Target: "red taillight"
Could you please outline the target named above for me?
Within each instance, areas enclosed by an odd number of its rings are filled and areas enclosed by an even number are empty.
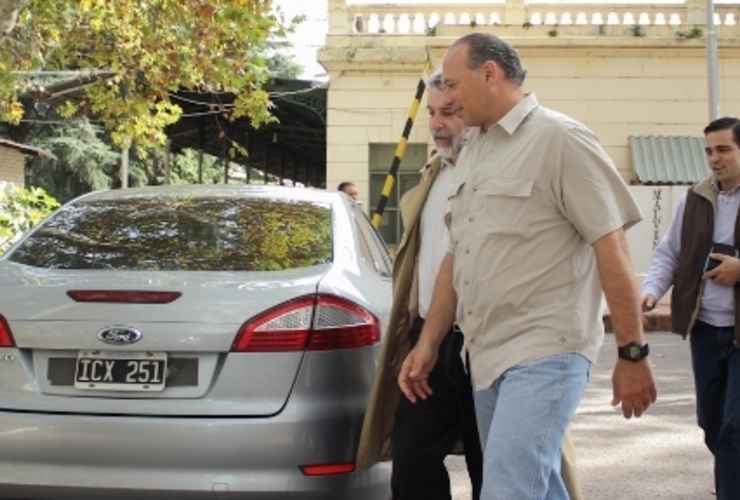
[[[240,329],[231,350],[241,352],[281,352],[307,350],[330,350],[363,347],[375,344],[380,341],[380,327],[377,318],[359,305],[339,297],[327,295],[312,295],[299,298],[280,305],[247,321]]]
[[[5,347],[15,347],[15,343],[8,323],[6,319],[0,314],[0,348]]]
[[[306,296],[280,305],[257,316],[246,322],[240,329],[232,347],[232,351],[243,352],[273,352],[296,351],[304,349],[309,335],[315,300],[315,296]]]
[[[66,293],[69,297],[78,302],[117,303],[159,304],[171,303],[182,295],[180,292],[157,292],[147,291],[95,290],[71,290]]]
[[[309,350],[326,350],[363,347],[375,344],[380,341],[380,328],[379,321],[369,312],[357,304],[335,296],[319,295],[317,300],[315,317],[308,347]]]
[[[354,462],[347,462],[345,463],[325,464],[309,465],[301,466],[300,468],[304,475],[309,476],[324,476],[353,473],[356,467]]]

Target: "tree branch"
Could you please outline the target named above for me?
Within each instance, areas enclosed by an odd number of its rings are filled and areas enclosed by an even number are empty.
[[[25,8],[26,0],[0,0],[0,38],[3,38],[11,33],[17,22],[19,13],[24,6]]]

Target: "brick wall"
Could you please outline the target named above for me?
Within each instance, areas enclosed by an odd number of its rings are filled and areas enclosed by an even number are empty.
[[[23,153],[15,149],[0,145],[0,181],[4,181],[14,183],[22,187],[24,184],[24,171],[25,157]]]

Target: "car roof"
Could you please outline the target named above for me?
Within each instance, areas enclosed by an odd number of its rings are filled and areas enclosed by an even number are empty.
[[[121,199],[159,197],[269,197],[301,201],[333,203],[342,199],[341,193],[322,189],[264,185],[264,186],[253,185],[203,184],[194,184],[190,185],[180,185],[152,186],[98,191],[84,195],[74,200],[76,202],[100,201]]]

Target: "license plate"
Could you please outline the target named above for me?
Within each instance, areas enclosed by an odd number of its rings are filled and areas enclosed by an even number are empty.
[[[160,391],[164,390],[167,368],[167,354],[162,352],[127,352],[99,351],[80,351],[77,357],[74,387],[78,389],[111,390],[116,391],[143,391],[147,392]]]

